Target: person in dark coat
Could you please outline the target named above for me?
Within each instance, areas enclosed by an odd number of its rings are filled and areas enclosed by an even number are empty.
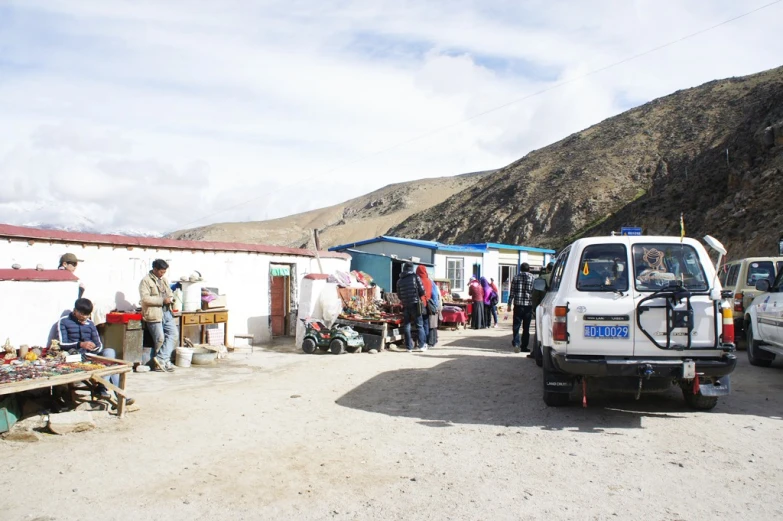
[[[425,290],[420,279],[415,273],[413,264],[409,263],[404,263],[403,270],[397,283],[397,295],[403,305],[403,329],[406,345],[408,352],[412,352],[414,347],[411,332],[411,323],[415,322],[417,329],[419,345],[422,351],[426,351],[428,346],[422,319],[421,302],[421,297],[425,295]]]

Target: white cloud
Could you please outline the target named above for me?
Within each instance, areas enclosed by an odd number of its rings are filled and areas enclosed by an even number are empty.
[[[311,0],[251,2],[50,0],[26,0],[0,3],[0,181],[0,222],[39,223],[159,232],[217,221],[271,218],[340,202],[392,182],[500,167],[531,151],[644,101],[721,77],[749,74],[780,65],[783,43],[772,37],[783,8],[780,4],[584,79],[582,75],[698,31],[762,5],[766,2],[619,2],[471,1]]]

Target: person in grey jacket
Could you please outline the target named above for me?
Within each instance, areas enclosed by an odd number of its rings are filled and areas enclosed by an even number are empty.
[[[419,345],[421,350],[425,352],[428,347],[422,320],[422,313],[420,309],[421,298],[425,293],[421,280],[415,272],[413,264],[409,263],[404,263],[403,270],[397,283],[397,295],[403,305],[403,329],[406,345],[408,352],[412,352],[414,347],[411,332],[411,322],[415,321],[417,328]]]

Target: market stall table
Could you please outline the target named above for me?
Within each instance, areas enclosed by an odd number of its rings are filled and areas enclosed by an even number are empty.
[[[125,394],[126,374],[132,370],[132,364],[119,360],[107,358],[95,355],[86,355],[87,361],[79,363],[72,363],[56,362],[52,359],[42,358],[40,364],[27,361],[20,365],[11,363],[0,365],[0,396],[35,389],[44,388],[81,382],[85,382],[88,386],[102,385],[119,396],[116,404],[118,417],[123,417],[125,412]],[[106,377],[119,373],[119,387],[110,383]]]
[[[390,314],[380,317],[364,317],[352,315],[341,315],[336,321],[337,324],[350,326],[362,335],[365,341],[365,345],[366,349],[378,349],[379,351],[385,349],[387,344],[398,342],[403,339],[399,329],[403,321],[402,315],[398,314]]]
[[[466,311],[461,308],[456,307],[456,306],[451,309],[446,308],[451,304],[446,304],[446,307],[441,311],[442,321],[441,319],[442,325],[455,329],[461,326],[465,329],[467,327],[468,317]]]

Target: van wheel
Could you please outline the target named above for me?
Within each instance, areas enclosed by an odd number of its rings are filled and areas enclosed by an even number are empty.
[[[342,354],[345,350],[346,346],[345,342],[341,339],[333,339],[330,344],[330,349],[331,353],[337,355]]]
[[[718,397],[712,396],[703,396],[700,391],[698,394],[693,394],[692,389],[688,388],[683,388],[683,394],[686,404],[691,408],[697,410],[711,410],[717,405]]]
[[[316,344],[314,340],[310,338],[305,338],[303,341],[302,346],[302,350],[307,354],[311,354],[315,352],[316,348]]]
[[[746,328],[746,346],[749,363],[754,366],[765,367],[770,367],[775,357],[775,355],[762,350],[760,347],[760,343],[754,339],[754,335],[751,323],[749,323]]]

